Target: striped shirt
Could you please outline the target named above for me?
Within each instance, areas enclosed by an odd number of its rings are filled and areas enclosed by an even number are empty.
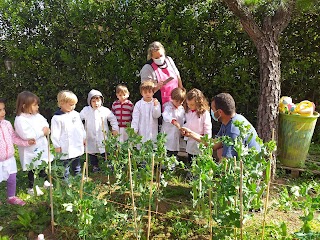
[[[118,100],[112,104],[112,111],[116,117],[118,122],[119,127],[126,127],[128,123],[130,124],[132,120],[132,114],[134,106],[132,102],[129,100],[127,100],[123,103],[122,103]]]

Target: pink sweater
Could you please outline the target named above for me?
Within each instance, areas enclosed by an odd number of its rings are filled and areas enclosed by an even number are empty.
[[[15,132],[10,122],[6,120],[1,120],[0,123],[0,162],[4,161],[10,158],[14,155],[14,145],[12,144],[16,144],[22,146],[29,146],[28,141],[29,140],[24,140],[19,137]]]

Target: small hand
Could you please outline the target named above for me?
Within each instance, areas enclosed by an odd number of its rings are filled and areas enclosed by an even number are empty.
[[[119,134],[118,131],[114,130],[112,130],[112,135],[115,136]]]
[[[55,152],[57,153],[61,153],[61,147],[57,148],[55,148]]]
[[[156,106],[160,103],[159,102],[155,97],[154,99],[154,106]]]
[[[29,145],[33,145],[36,144],[36,140],[34,139],[29,139],[28,142]]]
[[[190,137],[192,133],[192,132],[189,128],[183,127],[182,128],[181,126],[180,131],[183,136]]]
[[[179,129],[181,129],[181,127],[179,123],[175,120],[174,121],[173,119],[172,124],[178,128]]]
[[[46,136],[50,134],[50,128],[46,127],[43,127],[42,132],[43,130],[44,135]]]

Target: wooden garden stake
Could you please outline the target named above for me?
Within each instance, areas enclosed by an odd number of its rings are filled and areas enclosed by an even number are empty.
[[[211,189],[208,190],[209,194],[209,208],[210,212],[209,221],[210,237],[209,239],[212,240],[212,234],[213,236],[212,227],[212,204],[211,197],[212,199],[211,194]]]
[[[161,168],[161,163],[158,163],[157,166],[157,180],[156,178],[157,186],[157,193],[158,193],[160,188],[160,184]],[[156,197],[156,215],[158,212],[158,205],[159,207],[158,201],[158,197]]]
[[[83,189],[84,183],[85,173],[87,162],[86,160],[84,163],[84,164],[82,172],[82,175],[80,187],[80,199],[82,199],[83,195]]]
[[[85,163],[86,163],[84,167],[85,167],[86,171],[86,181],[88,181],[88,171],[89,173],[88,168],[88,154],[87,139],[88,133],[87,126],[87,122],[86,125],[86,137],[85,142],[86,156]]]
[[[149,199],[149,203],[148,220],[148,228],[147,239],[149,240],[150,238],[151,221],[151,208],[152,192],[153,182],[154,166],[154,153],[152,156],[152,160],[151,175],[150,186]]]
[[[237,165],[236,156],[234,156],[234,171],[233,175],[234,173],[234,179],[236,183],[236,175],[235,177]],[[237,206],[237,197],[239,193],[239,191],[237,191],[234,198],[235,205],[235,209]],[[234,228],[234,232],[235,240],[237,239],[237,228]]]
[[[137,218],[137,214],[136,212],[134,196],[133,185],[132,179],[131,162],[131,153],[129,148],[128,151],[128,158],[129,172],[130,184],[131,192],[132,202],[133,216],[134,214],[135,229],[136,239],[139,239],[138,234]]]
[[[106,142],[106,132],[104,126],[104,122],[103,117],[101,117],[102,125],[102,129],[104,138],[104,142]],[[107,178],[108,184],[110,184],[110,177],[108,173]],[[105,150],[105,155],[104,153],[105,156],[105,160],[107,164],[107,153]]]
[[[264,205],[264,216],[263,221],[262,234],[261,238],[262,240],[264,239],[265,227],[266,219],[268,204],[270,188],[271,172],[272,161],[273,155],[274,154],[270,153],[269,163],[268,167],[269,169],[266,173],[266,178],[268,182],[267,185],[267,190],[266,197]],[[274,128],[272,131],[272,142],[274,139]]]
[[[48,164],[49,172],[50,192],[50,200],[51,216],[51,228],[53,234],[54,232],[54,219],[53,202],[53,187],[52,180],[51,167],[50,150],[50,141],[49,134],[47,135],[48,147]]]
[[[243,163],[241,159],[240,161],[240,226],[241,234],[240,236],[241,240],[243,239]]]

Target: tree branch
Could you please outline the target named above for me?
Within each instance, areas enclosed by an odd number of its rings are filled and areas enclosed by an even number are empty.
[[[256,44],[259,38],[260,39],[263,35],[263,34],[260,27],[258,26],[253,17],[249,11],[247,11],[247,8],[240,3],[239,0],[223,0],[227,5],[230,10],[238,17],[245,31],[247,32],[249,36],[255,43]]]
[[[282,32],[288,25],[291,19],[292,14],[294,9],[296,5],[296,0],[288,0],[279,7],[272,19],[272,23],[271,23],[275,31],[276,36],[279,37],[279,36]]]

